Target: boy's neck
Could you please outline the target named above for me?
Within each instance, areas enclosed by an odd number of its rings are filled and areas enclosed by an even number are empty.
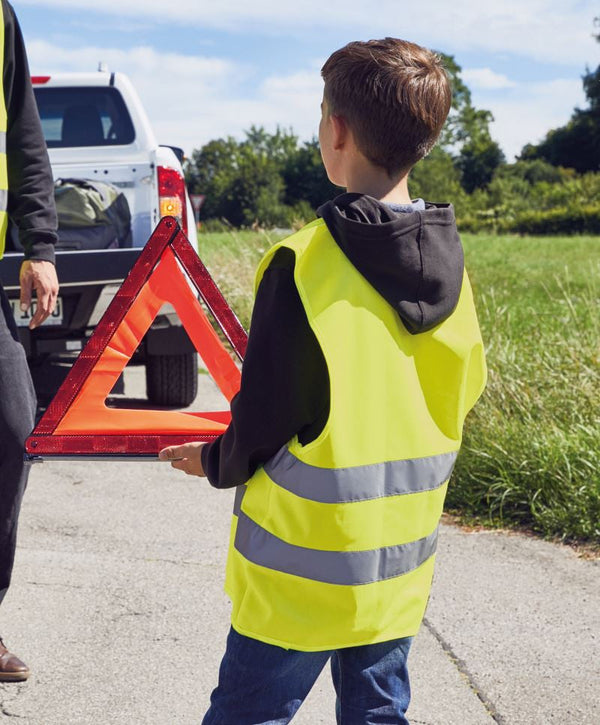
[[[399,179],[390,179],[386,172],[374,166],[361,164],[360,168],[349,170],[347,177],[347,192],[365,194],[385,203],[402,204],[411,204],[411,199],[408,188],[408,173]]]

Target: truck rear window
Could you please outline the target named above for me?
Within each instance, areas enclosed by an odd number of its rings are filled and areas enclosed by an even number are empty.
[[[132,143],[136,137],[131,119],[121,95],[117,89],[112,87],[57,87],[55,88],[35,88],[34,90],[47,146],[53,148],[124,145]]]

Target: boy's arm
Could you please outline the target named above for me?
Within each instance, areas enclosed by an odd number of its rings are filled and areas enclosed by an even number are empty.
[[[329,409],[329,382],[326,364],[321,349],[309,324],[293,279],[294,254],[289,250],[279,249],[264,275],[257,292],[252,318],[247,350],[242,370],[241,389],[231,403],[232,421],[226,432],[215,441],[204,446],[201,453],[202,467],[211,484],[218,488],[233,487],[247,482],[257,468],[268,460],[284,445],[297,434],[304,443],[315,438],[325,424]]]

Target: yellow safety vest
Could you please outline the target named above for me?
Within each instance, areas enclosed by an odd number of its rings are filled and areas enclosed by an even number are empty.
[[[0,258],[3,256],[8,222],[7,210],[8,194],[8,180],[6,146],[7,118],[7,113],[3,83],[3,73],[0,73]],[[0,32],[0,58],[4,68],[4,44],[5,28],[2,8],[0,3],[0,17],[2,21]]]
[[[241,634],[286,648],[313,651],[369,644],[417,634],[431,586],[439,523],[448,481],[460,446],[464,419],[484,388],[486,375],[484,352],[469,282],[465,273],[458,305],[450,317],[430,331],[409,335],[396,312],[348,261],[321,220],[317,220],[272,249],[264,258],[257,273],[257,286],[275,251],[282,245],[295,252],[295,281],[310,324],[324,353],[330,377],[330,416],[320,436],[305,446],[294,438],[237,490],[226,576],[226,590],[233,602],[232,625]]]

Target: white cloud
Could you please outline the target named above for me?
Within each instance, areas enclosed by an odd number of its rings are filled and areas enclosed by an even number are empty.
[[[232,72],[234,64],[221,58],[217,58],[170,53],[161,53],[149,46],[139,46],[126,50],[122,49],[90,46],[77,48],[66,48],[40,40],[33,40],[26,45],[30,65],[35,73],[44,70],[50,72],[71,71],[88,71],[94,69],[100,60],[106,62],[116,70],[127,69],[131,72],[140,73],[148,80],[157,79],[156,73],[161,79],[170,78],[175,74],[189,82],[192,79],[201,84],[218,84],[224,77]]]
[[[345,0],[306,0],[284,3],[279,0],[224,0],[200,3],[196,0],[179,0],[173,4],[160,0],[91,0],[85,4],[86,11],[134,18],[138,21],[149,19],[161,24],[176,23],[192,26],[224,29],[239,32],[282,33],[300,36],[308,31],[320,32],[331,26],[354,37],[394,35],[452,52],[472,50],[516,54],[524,58],[583,66],[597,57],[597,46],[591,36],[594,11],[588,3],[575,0],[505,0],[501,3],[482,4],[480,0],[426,0],[420,3],[399,3],[395,0],[377,0],[376,5]],[[20,0],[21,4],[78,10],[82,8],[80,0]]]
[[[462,78],[469,87],[473,88],[489,90],[495,90],[514,87],[516,82],[510,80],[506,75],[497,73],[489,68],[474,68],[472,69],[464,69],[461,74]]]
[[[149,47],[139,47],[126,50],[111,48],[88,47],[68,50],[44,41],[34,41],[28,44],[28,52],[32,73],[38,74],[95,70],[99,61],[105,62],[110,70],[121,71],[128,75],[139,94],[159,142],[181,146],[188,153],[212,139],[228,135],[239,137],[252,125],[264,126],[273,132],[277,125],[294,130],[303,139],[311,138],[317,131],[322,85],[318,72],[303,71],[287,76],[269,76],[251,96],[247,97],[247,81],[252,78],[253,68],[216,58],[159,52]]]
[[[487,92],[481,99],[476,92],[472,93],[474,106],[490,109],[495,119],[491,126],[491,134],[501,145],[509,161],[519,154],[525,144],[539,142],[550,129],[564,125],[569,120],[574,107],[585,107],[585,98],[580,80],[564,79],[557,79],[550,82],[523,84],[501,97],[491,98]]]

